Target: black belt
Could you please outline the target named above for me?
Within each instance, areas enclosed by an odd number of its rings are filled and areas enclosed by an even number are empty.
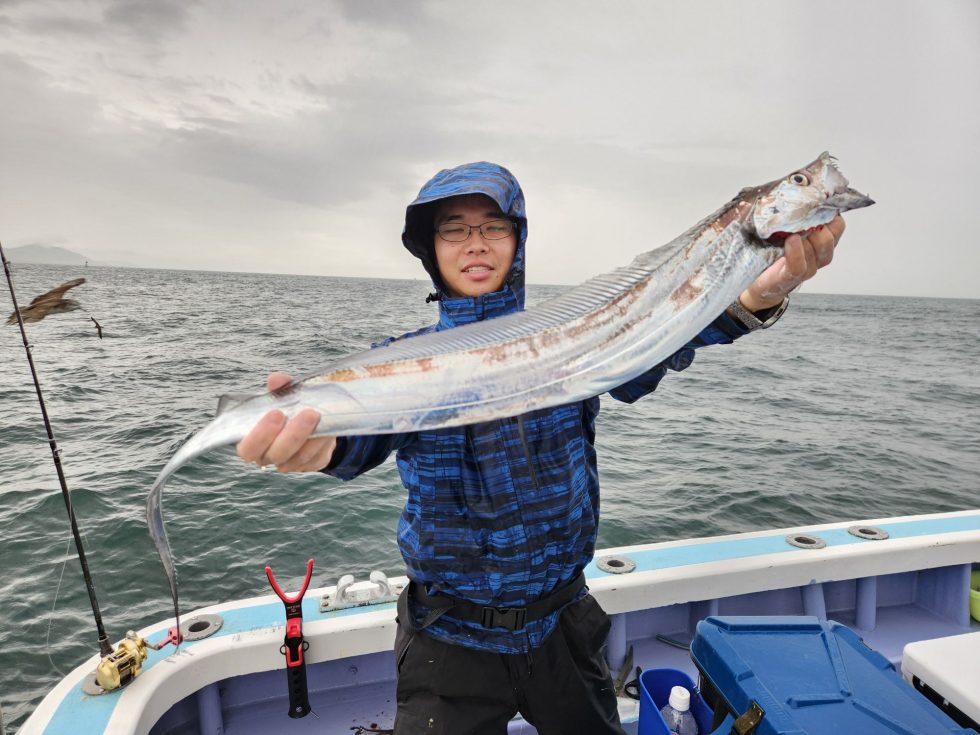
[[[429,595],[422,584],[412,581],[410,585],[410,591],[415,600],[427,607],[443,611],[460,620],[477,623],[486,628],[503,628],[511,630],[523,629],[527,623],[544,618],[556,610],[571,602],[586,585],[585,574],[581,572],[573,581],[549,595],[535,601],[524,607],[501,607],[485,606],[466,600],[443,594]]]

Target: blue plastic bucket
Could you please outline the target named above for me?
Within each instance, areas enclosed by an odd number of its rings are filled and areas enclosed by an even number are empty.
[[[701,735],[710,735],[713,713],[704,701],[691,678],[682,671],[666,668],[644,670],[640,676],[640,702],[638,735],[670,735],[670,731],[660,713],[660,709],[668,703],[669,695],[673,686],[683,686],[691,692],[691,711],[695,718]]]

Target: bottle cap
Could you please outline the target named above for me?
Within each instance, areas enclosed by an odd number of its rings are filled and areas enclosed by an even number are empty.
[[[669,696],[669,703],[671,707],[680,712],[684,712],[690,710],[690,692],[685,688],[681,686],[673,686]]]

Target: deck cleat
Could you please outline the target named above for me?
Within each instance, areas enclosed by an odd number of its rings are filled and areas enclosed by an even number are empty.
[[[368,581],[357,582],[352,574],[346,574],[341,577],[333,593],[328,592],[321,597],[319,609],[321,613],[354,607],[378,604],[396,601],[404,586],[390,581],[385,573],[376,570],[370,573]]]

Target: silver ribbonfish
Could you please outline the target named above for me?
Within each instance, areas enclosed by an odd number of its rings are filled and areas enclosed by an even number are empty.
[[[666,245],[637,256],[631,264],[594,278],[535,309],[396,342],[344,358],[316,374],[269,393],[223,400],[213,421],[189,439],[163,468],[149,493],[146,512],[149,530],[167,573],[178,626],[179,612],[176,572],[162,516],[161,497],[166,480],[182,465],[209,450],[240,441],[267,411],[279,408],[288,418],[305,408],[314,408],[321,416],[315,435],[366,435],[420,431],[493,420],[597,396],[638,376],[676,352],[718,316],[750,284],[781,255],[784,237],[826,224],[840,212],[874,204],[870,198],[852,189],[827,152],[816,161],[774,182],[744,189],[724,206]]]

